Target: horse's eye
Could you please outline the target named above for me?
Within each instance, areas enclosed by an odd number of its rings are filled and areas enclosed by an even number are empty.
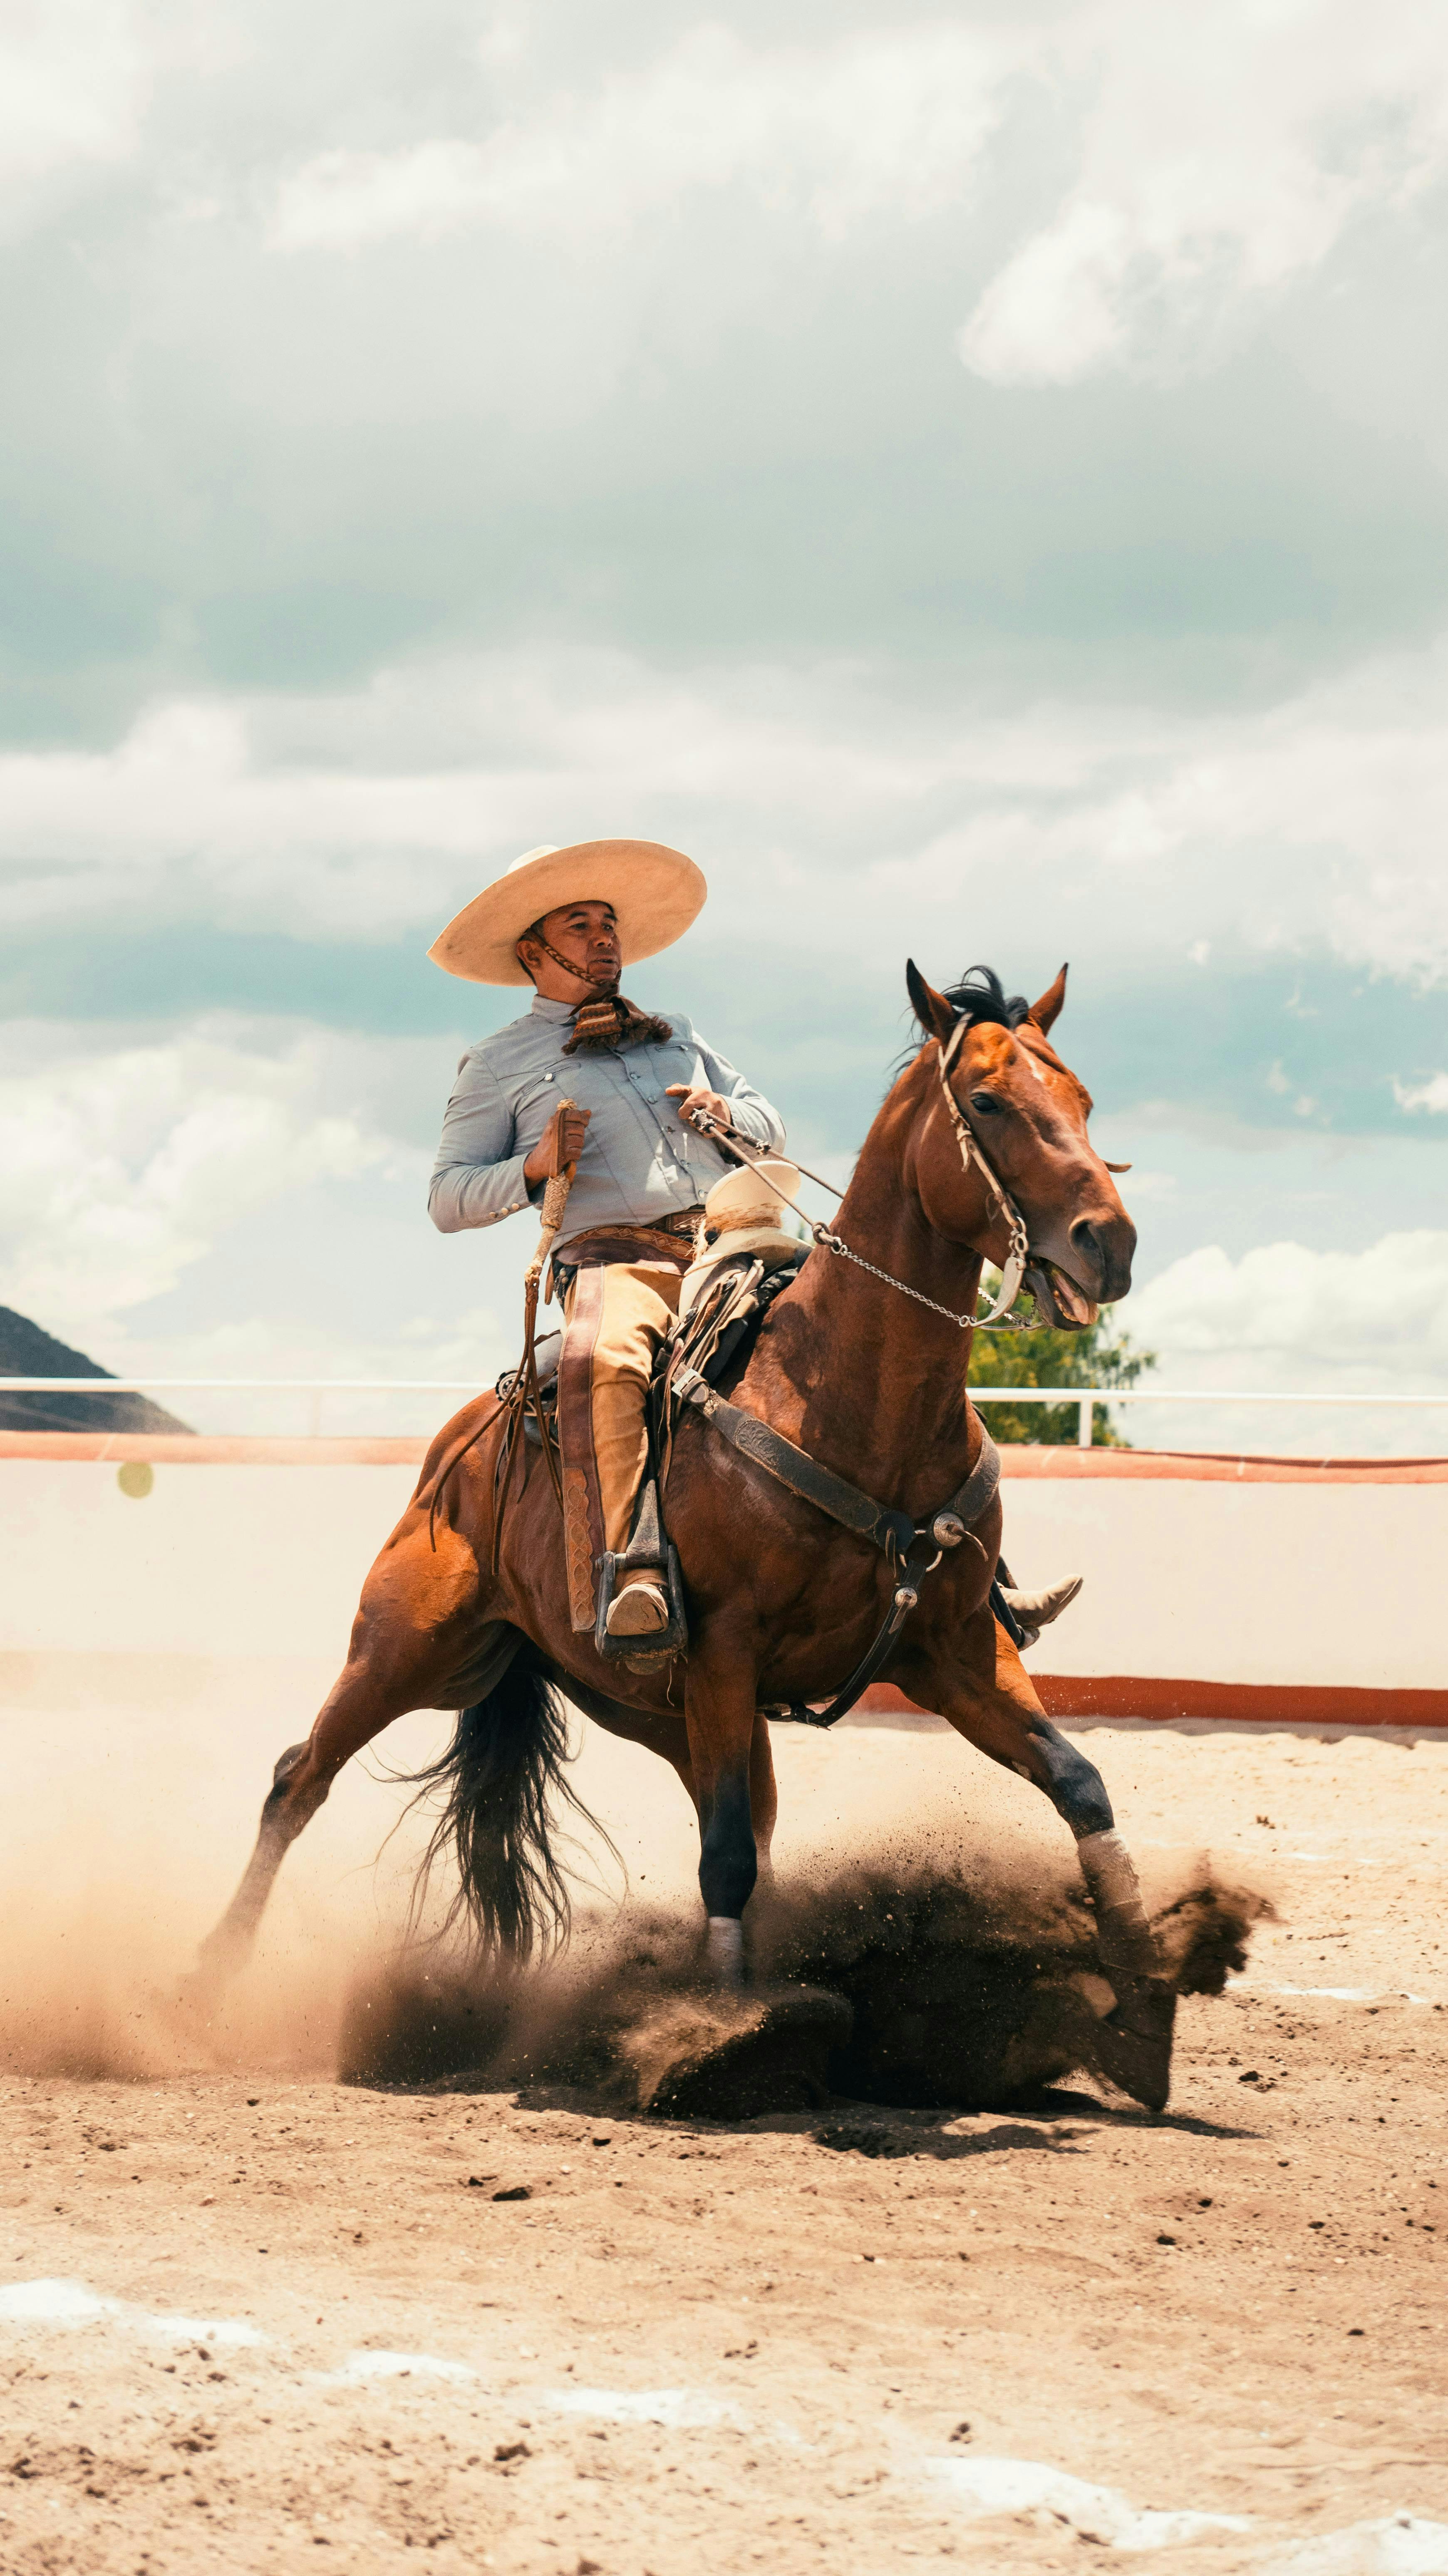
[[[995,1115],[1002,1114],[1002,1104],[992,1095],[982,1091],[971,1095],[971,1107],[976,1112],[985,1115]]]

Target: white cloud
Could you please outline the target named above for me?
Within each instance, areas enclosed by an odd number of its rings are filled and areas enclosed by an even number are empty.
[[[289,1192],[373,1168],[399,1151],[378,1126],[326,1105],[328,1038],[309,1034],[263,1055],[225,1024],[200,1024],[167,1043],[72,1054],[75,1033],[14,1026],[0,1061],[0,1165],[6,1175],[0,1250],[5,1302],[42,1317],[52,1330],[79,1332],[166,1290],[232,1226],[255,1219]]]
[[[1448,1072],[1439,1072],[1417,1085],[1406,1084],[1395,1079],[1393,1087],[1398,1106],[1409,1113],[1425,1110],[1431,1113],[1448,1114]]]
[[[833,240],[869,218],[918,217],[958,202],[1001,108],[1000,77],[1020,49],[967,27],[937,23],[847,37],[815,52],[796,46],[755,51],[717,23],[694,29],[651,64],[607,77],[592,91],[553,97],[531,116],[505,121],[485,138],[433,137],[387,151],[330,150],[312,157],[279,184],[269,231],[278,250],[351,249],[396,236],[432,238],[475,224],[584,236],[647,219],[696,190],[737,189],[756,205],[802,219]]]
[[[0,18],[0,234],[18,234],[144,157],[149,112],[169,74],[212,71],[234,57],[234,43],[223,6],[189,7],[184,0],[11,0]]]
[[[1289,1241],[1263,1244],[1234,1261],[1218,1246],[1204,1247],[1177,1261],[1132,1297],[1124,1317],[1134,1340],[1158,1351],[1172,1383],[1276,1384],[1394,1392],[1448,1384],[1448,1230],[1426,1229],[1389,1234],[1362,1252],[1319,1251]],[[1232,1364],[1204,1371],[1172,1364],[1193,1361]]]
[[[1114,363],[1173,373],[1211,363],[1264,302],[1323,263],[1355,220],[1404,208],[1448,166],[1448,45],[1441,10],[1420,0],[1294,0],[1264,10],[1259,0],[1222,0],[1209,9],[1144,0],[1107,0],[1105,6],[1068,12],[1047,40],[1043,73],[1091,87],[1076,181],[1051,219],[1021,246],[980,296],[960,339],[970,369],[995,383],[1069,384]]]
[[[120,0],[19,0],[0,21],[0,213],[9,228],[39,207],[52,205],[80,180],[126,161],[137,148],[148,85],[146,57],[136,9]]]
[[[280,252],[338,251],[490,228],[511,240],[584,245],[634,229],[652,235],[637,282],[655,309],[660,256],[692,264],[702,248],[677,232],[683,208],[707,194],[833,243],[928,218],[944,219],[967,278],[993,263],[960,335],[966,364],[993,383],[1069,383],[1113,365],[1166,374],[1212,362],[1269,300],[1320,268],[1354,225],[1411,211],[1448,166],[1448,46],[1435,0],[1225,0],[1207,10],[1180,0],[1080,0],[1050,13],[945,11],[805,42],[758,44],[711,17],[632,62],[627,24],[612,47],[585,41],[566,85],[520,12],[500,12],[476,36],[476,88],[458,71],[454,33],[421,21],[410,43],[356,11],[340,46],[324,10],[232,9],[225,0],[18,0],[0,28],[0,228],[24,226],[120,171],[139,169],[159,206],[184,223],[226,211]],[[1001,262],[997,231],[1045,182],[1043,217]],[[458,103],[439,131],[438,98]]]
[[[279,252],[354,250],[392,239],[436,240],[474,226],[580,242],[658,220],[701,192],[729,192],[751,208],[835,242],[869,228],[941,215],[961,225],[960,254],[970,260],[1023,166],[1039,167],[1037,139],[1016,153],[1010,119],[1027,103],[1069,134],[1070,179],[1053,210],[988,279],[960,335],[965,364],[993,383],[1067,384],[1114,365],[1167,375],[1212,364],[1273,297],[1322,266],[1355,223],[1409,210],[1448,167],[1448,57],[1441,10],[1420,0],[1282,0],[1227,0],[1209,10],[1167,0],[1086,0],[1039,21],[964,24],[952,17],[856,32],[819,45],[752,46],[719,22],[697,26],[644,63],[520,102],[485,133],[459,125],[380,148],[333,146],[300,158],[276,181],[267,240]],[[1008,149],[992,167],[987,148],[1004,131]]]
[[[163,1334],[136,1330],[126,1315],[87,1318],[81,1337],[89,1353],[118,1376],[157,1380],[171,1378],[223,1382],[157,1396],[194,1429],[201,1432],[341,1435],[431,1433],[519,1358],[521,1302],[516,1242],[511,1277],[496,1304],[471,1308],[451,1318],[417,1314],[389,1329],[384,1300],[377,1301],[371,1330],[338,1317],[334,1282],[322,1281],[324,1314],[270,1303],[265,1314],[234,1322],[174,1324]],[[420,1381],[411,1392],[381,1394],[329,1383],[372,1379],[392,1388]],[[303,1380],[301,1388],[267,1387],[253,1392],[236,1381]]]
[[[186,1024],[160,1044],[117,1044],[111,1033],[52,1023],[14,1023],[0,1037],[0,1302],[13,1305],[125,1378],[450,1380],[485,1388],[518,1356],[521,1262],[534,1239],[526,1221],[464,1238],[441,1238],[425,1216],[425,1178],[456,1051],[439,1039],[360,1038],[273,1020],[218,1015]],[[195,1429],[222,1431],[430,1431],[457,1409],[462,1395],[423,1391],[397,1396],[298,1393],[188,1392],[162,1398]]]
[[[271,924],[292,929],[384,927],[434,901],[452,862],[496,829],[496,799],[509,809],[509,780],[454,772],[378,777],[363,770],[271,768],[254,756],[248,708],[237,703],[182,701],[150,709],[113,753],[0,753],[0,795],[9,805],[0,833],[0,866],[5,872],[4,912],[13,923],[82,917],[98,901],[127,903],[167,887],[182,914],[197,904],[217,926]]]
[[[1244,954],[1315,953],[1423,984],[1448,978],[1448,741],[1441,720],[1448,656],[1443,648],[1362,667],[1268,711],[1191,717],[1139,708],[1039,705],[1010,716],[986,706],[904,703],[878,673],[741,666],[662,672],[619,654],[525,649],[387,671],[366,689],[332,698],[171,702],[152,708],[113,752],[0,752],[0,920],[14,931],[110,916],[379,939],[440,922],[494,870],[527,846],[618,829],[694,838],[716,884],[710,923],[746,924],[765,900],[775,921],[810,919],[810,937],[858,955],[900,920],[957,926],[967,887],[977,934],[997,937],[1046,905],[1065,930],[1111,916],[1113,948],[1138,957],[1186,949],[1218,973]]]

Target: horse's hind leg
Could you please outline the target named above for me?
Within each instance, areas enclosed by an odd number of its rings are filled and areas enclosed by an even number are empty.
[[[274,1883],[288,1849],[323,1804],[334,1779],[350,1757],[400,1715],[419,1704],[410,1692],[382,1691],[365,1660],[351,1659],[321,1710],[308,1739],[283,1751],[275,1766],[273,1784],[263,1804],[255,1847],[233,1898],[218,1924],[199,1946],[197,1982],[204,1987],[214,1987],[235,1978],[248,1959]]]
[[[308,1743],[288,1747],[276,1762],[271,1789],[263,1805],[256,1843],[236,1893],[221,1920],[199,1946],[196,1981],[204,1986],[220,1984],[236,1974],[247,1958],[285,1853],[326,1793],[325,1787],[304,1811],[299,1801],[289,1801],[287,1793],[290,1777],[309,1752]]]
[[[762,1711],[756,1709],[749,1758],[749,1780],[750,1806],[757,1858],[757,1885],[773,1884],[771,1848],[778,1814],[778,1794],[768,1722]]]
[[[758,1876],[755,1798],[767,1831],[773,1830],[773,1762],[765,1769],[756,1748],[756,1730],[765,1723],[756,1714],[755,1667],[746,1653],[733,1651],[727,1639],[711,1636],[691,1649],[685,1692],[692,1790],[701,1825],[699,1880],[707,1921],[707,1958],[715,1982],[732,1989],[744,1982],[742,1916]]]
[[[416,1498],[367,1575],[352,1632],[347,1662],[305,1741],[281,1754],[263,1809],[255,1848],[232,1903],[201,1949],[198,1976],[203,1988],[225,1982],[244,1965],[285,1853],[325,1800],[334,1779],[347,1761],[394,1720],[412,1710],[446,1704],[448,1678],[466,1666],[478,1647],[481,1581],[475,1551],[462,1534],[440,1521],[434,1538],[426,1510]],[[499,1622],[498,1639],[505,1666],[507,1630]]]
[[[1076,1839],[1078,1861],[1094,1908],[1101,1966],[1117,1997],[1117,2009],[1100,2028],[1102,2063],[1115,2082],[1150,2109],[1164,2108],[1169,2088],[1176,1994],[1164,1978],[1130,1855],[1117,1829],[1106,1786],[1093,1763],[1048,1720],[1015,1649],[986,1610],[969,1623],[970,1662],[942,1676],[934,1667],[911,1674],[902,1684],[922,1705],[935,1706],[968,1741],[1048,1795]]]

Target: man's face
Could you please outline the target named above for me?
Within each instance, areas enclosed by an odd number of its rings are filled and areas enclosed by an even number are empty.
[[[557,908],[543,917],[539,925],[547,941],[581,978],[602,988],[617,981],[623,965],[614,908],[606,902],[584,901]],[[525,937],[519,947],[525,951],[530,944]]]

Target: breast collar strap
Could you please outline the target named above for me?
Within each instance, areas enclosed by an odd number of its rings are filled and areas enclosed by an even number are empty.
[[[937,1041],[938,1073],[947,1109],[966,1171],[974,1164],[980,1171],[990,1197],[1008,1227],[1009,1245],[999,1293],[988,1314],[977,1319],[977,1329],[989,1328],[1010,1312],[1020,1291],[1029,1255],[1028,1232],[1019,1211],[997,1176],[962,1113],[951,1084],[950,1072],[967,1030],[966,1020],[959,1020],[948,1041]]]

